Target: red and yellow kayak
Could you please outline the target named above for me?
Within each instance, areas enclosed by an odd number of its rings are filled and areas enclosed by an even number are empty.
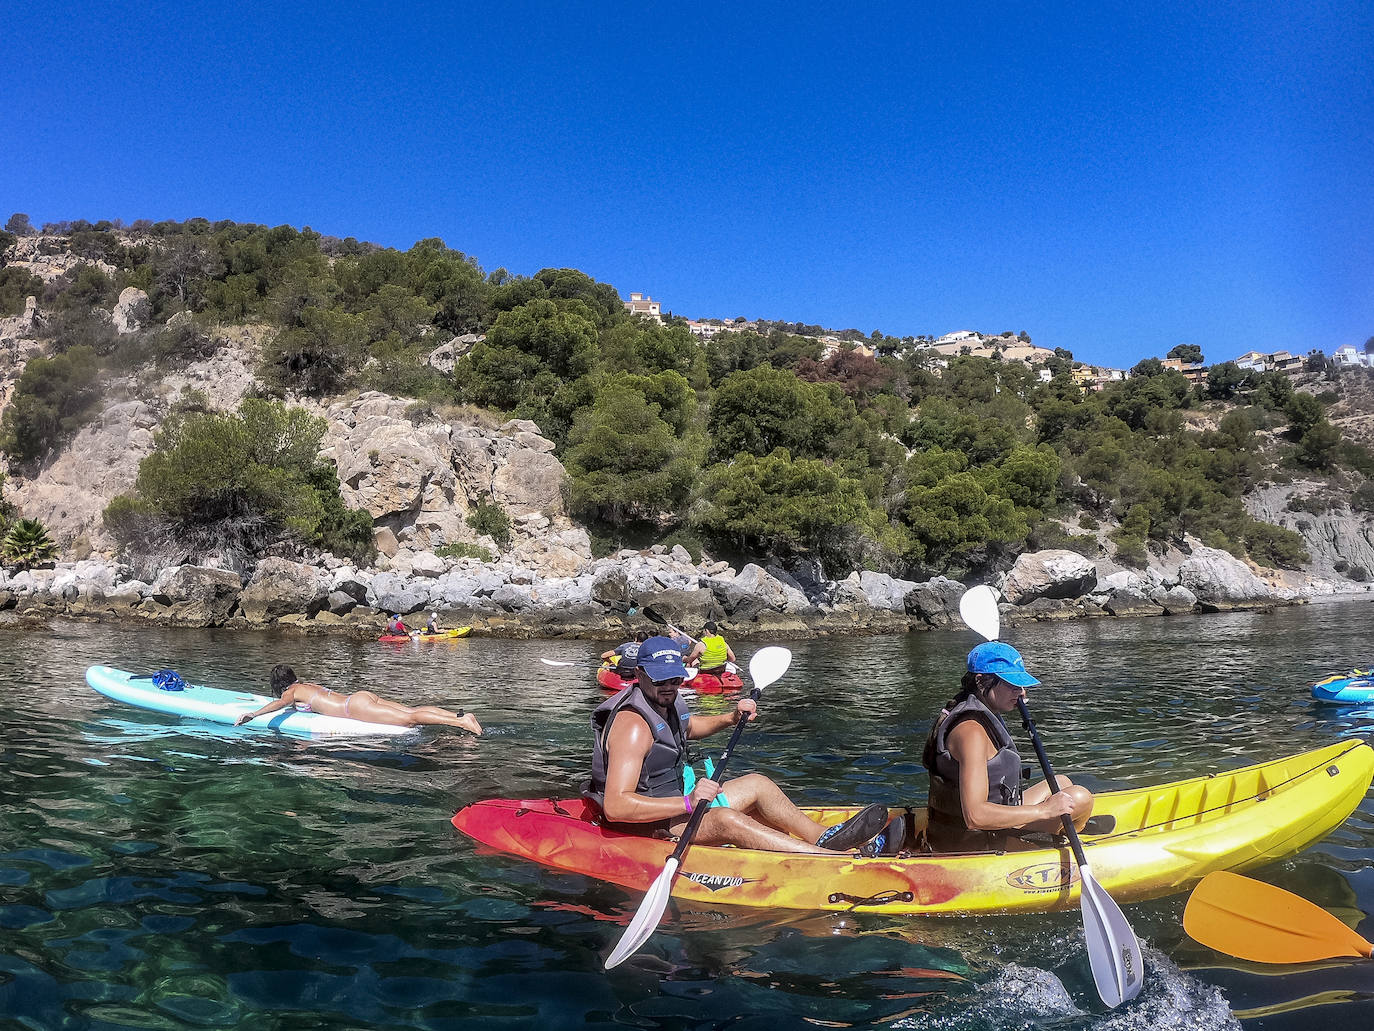
[[[727,671],[721,676],[699,673],[683,685],[683,690],[703,694],[718,694],[742,688],[743,682],[737,673]],[[597,672],[597,682],[607,692],[616,692],[630,686],[635,680],[623,679],[614,665],[608,663],[602,665]]]
[[[634,683],[635,679],[623,679],[614,665],[607,663],[601,666],[597,672],[597,682],[605,691],[618,692]]]
[[[387,634],[379,637],[377,641],[387,643],[406,643],[412,641],[430,641],[449,640],[467,637],[471,632],[472,626],[465,626],[452,629],[435,634],[426,634],[422,632],[416,632],[405,635]]]
[[[1096,880],[1120,903],[1183,892],[1212,870],[1247,870],[1293,854],[1321,839],[1342,823],[1364,797],[1374,774],[1374,749],[1353,740],[1241,769],[1167,784],[1098,794],[1094,814],[1116,820],[1110,833],[1082,836]],[[1079,873],[1068,847],[1000,853],[930,854],[864,859],[849,854],[795,855],[730,847],[694,845],[687,851],[671,893],[682,899],[757,907],[941,915],[1065,910],[1078,906]],[[475,802],[454,815],[452,825],[481,844],[553,867],[578,872],[643,893],[661,872],[674,843],[606,830],[581,799],[494,800]],[[859,810],[855,807],[806,810],[825,825],[837,824]]]
[[[744,680],[735,672],[727,669],[716,673],[706,673],[700,672],[686,685],[700,694],[717,694],[742,689]]]

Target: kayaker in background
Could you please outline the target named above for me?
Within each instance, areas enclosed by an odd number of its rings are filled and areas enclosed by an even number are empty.
[[[1068,815],[1080,831],[1092,815],[1092,793],[1058,773],[1060,791],[1052,794],[1044,781],[1022,790],[1023,767],[1021,758],[1001,716],[1016,709],[1017,699],[1040,682],[1029,674],[1017,649],[999,641],[978,645],[968,655],[960,691],[937,717],[921,758],[930,775],[927,840],[935,851],[994,851],[1020,848],[1018,833],[1062,831],[1062,815]]]
[[[410,632],[402,620],[401,615],[397,613],[392,615],[387,625],[387,632],[392,635],[397,636],[407,636]]]
[[[858,849],[880,832],[887,819],[887,809],[874,803],[841,825],[829,829],[811,820],[767,777],[753,773],[729,781],[724,787],[709,778],[696,779],[689,793],[685,786],[687,744],[757,715],[754,700],[742,697],[731,712],[712,716],[692,716],[679,693],[686,671],[680,650],[669,637],[651,637],[638,648],[635,685],[601,704],[590,717],[594,736],[591,778],[584,784],[583,797],[600,809],[608,827],[627,833],[664,838],[676,838],[697,806],[709,806],[696,832],[696,842],[796,853],[822,853]]]
[[[439,627],[437,621],[437,612],[432,612],[423,632],[424,634],[432,636],[438,635],[443,632]]]
[[[648,636],[645,632],[641,631],[635,634],[632,639],[614,648],[601,653],[601,659],[608,662],[614,659],[616,668],[626,680],[634,675],[638,653],[642,644]]]
[[[393,726],[445,725],[467,730],[480,737],[482,729],[476,717],[462,711],[453,711],[436,706],[413,707],[381,698],[369,690],[349,694],[337,692],[316,684],[298,682],[293,669],[286,665],[277,665],[270,671],[270,686],[275,699],[255,711],[243,714],[235,720],[235,727],[263,715],[290,707],[300,712],[309,712]]]
[[[737,662],[735,655],[723,636],[717,634],[718,626],[714,621],[707,621],[704,625],[704,632],[701,638],[691,649],[686,660],[688,665],[696,665],[700,672],[716,674],[724,670],[727,662],[732,663]]]

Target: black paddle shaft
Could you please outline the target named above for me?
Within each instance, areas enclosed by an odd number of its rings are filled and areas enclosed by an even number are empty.
[[[694,808],[674,850],[669,859],[681,861],[710,803],[703,803]],[[743,716],[735,727],[711,779],[716,779],[723,774],[734,749],[750,719]],[[756,687],[750,693],[749,697],[756,702],[762,691]]]
[[[1017,706],[1023,719],[1023,724],[1029,735],[1048,785],[1052,794],[1059,792],[1058,782],[1023,697],[1018,697]],[[1080,867],[1087,864],[1081,841],[1070,816],[1066,815],[1061,817],[1068,838]]]

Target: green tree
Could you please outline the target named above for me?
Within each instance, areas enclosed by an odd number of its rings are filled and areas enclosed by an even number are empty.
[[[1237,396],[1247,379],[1245,372],[1234,362],[1230,361],[1209,366],[1206,393],[1209,398],[1220,400],[1230,400]]]
[[[459,252],[450,250],[440,239],[432,238],[417,242],[406,255],[410,270],[411,285],[416,294],[435,309],[434,324],[451,335],[476,332],[486,325],[489,315],[489,289],[481,269],[474,260]]]
[[[154,450],[140,464],[134,496],[116,499],[105,511],[105,524],[124,544],[141,544],[154,537],[153,528],[178,539],[189,552],[227,551],[242,556],[253,556],[272,543],[290,542],[326,547],[353,558],[368,556],[372,548],[371,519],[343,508],[333,467],[317,458],[325,420],[279,402],[247,399],[236,414],[200,413],[169,418],[155,438]]]
[[[88,347],[76,346],[51,358],[35,357],[28,361],[0,421],[0,446],[11,459],[21,463],[36,461],[73,432],[85,421],[98,400],[98,363],[96,353]]]
[[[989,548],[1014,545],[1024,540],[1030,527],[1010,499],[989,493],[973,474],[965,472],[946,477],[932,486],[914,485],[907,490],[903,515],[914,543],[913,557],[926,568],[944,572],[976,564],[989,558]]]
[[[1284,408],[1285,413],[1289,419],[1289,432],[1293,439],[1300,439],[1310,430],[1325,418],[1325,408],[1315,396],[1304,392],[1296,392],[1290,396]]]
[[[460,362],[454,373],[467,397],[478,404],[510,412],[526,400],[545,401],[560,385],[590,373],[599,355],[596,328],[586,315],[561,308],[557,302],[545,299],[532,301],[498,317],[485,337]]]
[[[698,470],[689,447],[671,425],[659,416],[660,409],[637,390],[615,385],[601,390],[593,407],[578,414],[569,433],[564,463],[570,478],[570,508],[577,513],[619,528],[672,513],[685,502]]]
[[[1180,360],[1186,364],[1200,364],[1204,360],[1201,346],[1194,344],[1181,344],[1175,346],[1167,353],[1166,357]]]
[[[715,464],[704,471],[701,499],[691,510],[691,525],[710,538],[726,542],[751,554],[783,557],[803,553],[816,554],[829,568],[847,568],[866,541],[878,545],[887,537],[886,520],[867,505],[861,485],[818,459],[795,459],[783,448],[763,457],[743,453],[732,461]]]
[[[43,294],[44,284],[42,279],[16,266],[0,267],[0,317],[22,314],[29,296],[39,297]]]
[[[263,345],[261,373],[263,379],[277,388],[295,390],[305,394],[319,396],[341,389],[361,363],[366,353],[367,329],[363,317],[332,309],[308,307],[300,312],[295,326],[281,331]]]
[[[36,231],[31,223],[29,215],[22,213],[14,213],[9,218],[4,226],[4,230],[17,236],[23,236],[34,235]]]
[[[1316,469],[1329,469],[1333,467],[1338,457],[1342,441],[1340,430],[1322,417],[1304,432],[1299,440],[1296,457],[1303,464]]]
[[[842,444],[841,436],[855,418],[854,405],[837,387],[803,383],[789,371],[763,366],[732,374],[717,388],[711,402],[709,420],[714,439],[710,456],[719,462],[745,452],[762,458],[782,447],[798,457],[818,457],[837,453]]]

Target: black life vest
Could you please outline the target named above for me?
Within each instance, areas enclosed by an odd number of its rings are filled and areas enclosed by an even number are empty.
[[[623,709],[633,711],[645,720],[653,735],[653,743],[642,765],[636,789],[637,793],[653,797],[666,797],[683,794],[683,773],[688,747],[687,731],[691,713],[682,697],[678,696],[668,717],[652,706],[644,696],[636,683],[618,692],[594,709],[590,721],[594,737],[591,778],[583,785],[582,796],[603,810],[607,767],[606,742],[616,715]]]
[[[942,711],[927,742],[923,759],[930,775],[927,837],[932,848],[941,851],[992,851],[1004,848],[1009,831],[973,831],[965,822],[959,790],[960,766],[948,749],[947,738],[956,725],[966,719],[977,719],[998,749],[987,765],[988,801],[1003,805],[1021,805],[1023,762],[1003,721],[975,695],[970,695],[951,709]]]

